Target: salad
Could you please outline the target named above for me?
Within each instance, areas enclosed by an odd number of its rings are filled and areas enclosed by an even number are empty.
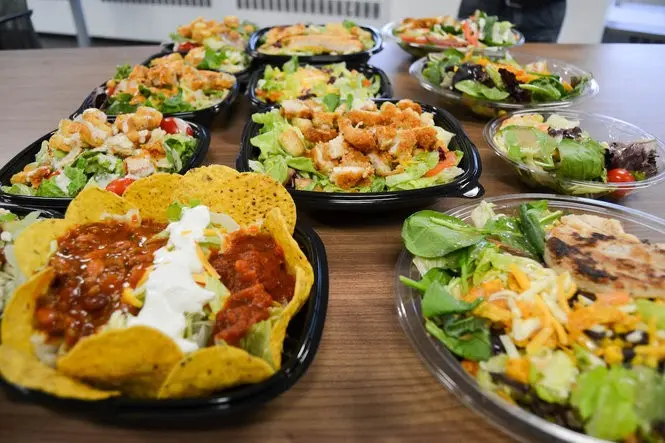
[[[295,56],[281,68],[266,65],[263,77],[259,80],[255,89],[256,98],[267,103],[280,103],[285,100],[297,99],[332,100],[338,101],[340,97],[346,97],[350,95],[361,100],[378,96],[381,85],[379,74],[370,79],[354,69],[349,70],[344,62],[319,67],[298,64],[298,60]]]
[[[174,51],[186,53],[185,62],[197,68],[227,72],[234,74],[249,68],[250,59],[245,53],[245,47],[251,34],[257,30],[256,25],[247,21],[240,22],[236,16],[226,16],[221,22],[214,20],[205,21],[201,16],[188,24],[179,26],[176,32],[169,35],[175,44]]]
[[[429,53],[422,73],[425,78],[434,85],[478,99],[498,102],[517,103],[542,103],[568,100],[579,95],[584,89],[589,80],[589,77],[572,77],[565,79],[551,72],[546,60],[541,60],[521,66],[508,54],[494,56],[470,53],[465,54],[455,49],[449,49],[441,53]]]
[[[0,317],[1,319],[4,308],[9,301],[15,288],[25,281],[25,276],[20,272],[15,255],[13,244],[14,240],[23,230],[34,222],[39,219],[40,211],[34,211],[29,213],[23,217],[21,217],[4,208],[0,208]]]
[[[372,34],[351,21],[346,20],[342,23],[332,23],[324,25],[311,25],[298,24],[287,26],[276,26],[267,31],[262,38],[258,51],[265,54],[276,55],[313,55],[328,54],[337,55],[358,53],[372,48],[375,44]]]
[[[374,192],[408,190],[449,183],[464,172],[458,166],[463,154],[459,151],[449,150],[450,141],[455,135],[434,124],[433,114],[423,111],[420,105],[410,100],[401,100],[396,103],[384,102],[380,107],[372,100],[363,101],[351,96],[343,100],[339,97],[321,102],[312,100],[284,100],[281,108],[251,116],[254,122],[263,125],[258,134],[249,141],[261,151],[257,160],[249,160],[251,170],[269,175],[285,185],[298,190],[332,192]]]
[[[422,277],[418,280],[400,277],[404,284],[422,293],[421,307],[425,329],[433,340],[440,342],[459,359],[461,365],[481,388],[544,419],[572,430],[605,440],[624,442],[656,442],[665,439],[662,423],[665,419],[665,303],[665,246],[643,242],[625,231],[618,220],[586,214],[567,214],[550,210],[546,201],[534,201],[521,205],[517,214],[497,214],[493,205],[484,201],[471,212],[471,223],[434,211],[419,211],[406,220],[401,233],[406,247],[415,257],[413,262]]]
[[[179,172],[193,156],[197,148],[198,143],[189,124],[179,118],[164,118],[159,111],[148,107],[139,107],[136,113],[119,115],[113,123],[107,121],[107,115],[97,109],[87,109],[72,120],[61,120],[57,129],[48,140],[44,140],[34,162],[27,164],[24,169],[11,177],[11,186],[1,186],[3,192],[19,195],[46,197],[75,197],[84,187],[97,186],[122,195],[127,186],[140,177],[145,177],[157,172]]]
[[[544,115],[536,113],[525,113],[513,116],[503,121],[493,138],[494,146],[509,159],[526,166],[533,171],[550,174],[557,178],[603,183],[629,182],[640,181],[654,176],[658,173],[657,160],[657,152],[658,144],[656,140],[637,140],[630,142],[608,142],[596,140],[580,127],[580,121],[570,120],[558,114],[552,114],[546,119]]]
[[[513,24],[507,21],[500,21],[497,16],[488,16],[485,12],[477,10],[472,16],[459,20],[451,16],[444,16],[421,18],[406,18],[393,30],[393,34],[403,43],[442,47],[453,47],[464,48],[469,46],[478,48],[512,46],[518,44],[518,37],[513,31]]]
[[[133,68],[129,65],[118,66],[114,77],[106,83],[107,102],[104,111],[110,115],[114,115],[135,112],[140,105],[154,108],[166,114],[199,110],[213,106],[224,100],[236,82],[235,77],[226,73],[198,69],[187,64],[180,53],[175,52],[171,54],[151,60],[149,66],[135,65]]]

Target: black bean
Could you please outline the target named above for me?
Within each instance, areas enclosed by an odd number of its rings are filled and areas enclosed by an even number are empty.
[[[597,332],[593,330],[589,329],[585,329],[583,332],[589,337],[594,340],[600,340],[606,337],[606,336],[605,332]]]
[[[626,362],[630,362],[634,358],[636,354],[634,350],[631,348],[623,348],[622,352],[623,356],[623,361]]]
[[[494,355],[500,354],[506,352],[504,347],[501,341],[500,342],[499,336],[493,333],[492,332],[491,337],[492,351]]]

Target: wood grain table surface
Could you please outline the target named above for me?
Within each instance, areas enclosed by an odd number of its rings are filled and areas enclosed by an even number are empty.
[[[310,369],[292,389],[252,415],[248,420],[230,425],[188,429],[126,428],[93,422],[35,404],[12,402],[0,391],[0,442],[14,443],[33,442],[118,442],[127,443],[160,442],[301,441],[431,441],[495,443],[513,441],[457,400],[428,373],[398,325],[394,302],[394,266],[401,247],[400,228],[406,212],[371,218],[329,216],[321,220],[298,214],[312,223],[324,241],[328,254],[330,278],[330,300],[322,343]],[[123,47],[119,48],[15,51],[0,52],[0,164],[5,162],[76,109],[90,91],[113,73],[115,64],[137,63],[157,51],[157,47]],[[517,50],[567,61],[592,71],[600,84],[600,94],[579,107],[584,110],[608,114],[635,124],[665,140],[664,100],[665,45],[527,45]],[[397,98],[410,98],[447,108],[462,121],[464,128],[481,152],[483,167],[481,181],[488,196],[527,192],[503,161],[494,155],[481,136],[485,122],[460,108],[446,106],[438,97],[423,90],[407,72],[412,59],[390,43],[384,50],[369,61],[389,73]],[[228,121],[215,121],[207,162],[232,166],[237,155],[242,129],[249,116],[249,106],[241,96]],[[621,203],[665,218],[665,184],[630,196]],[[466,201],[457,199],[440,200],[434,209],[447,210]]]

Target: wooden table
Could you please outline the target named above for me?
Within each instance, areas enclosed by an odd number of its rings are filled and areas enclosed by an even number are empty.
[[[118,428],[82,420],[32,404],[12,403],[0,392],[0,442],[17,443],[37,441],[60,442],[217,442],[247,440],[311,442],[324,440],[373,441],[432,440],[494,443],[511,440],[461,404],[427,372],[405,338],[396,318],[393,296],[393,267],[401,247],[400,226],[405,214],[401,213],[377,219],[311,220],[327,246],[330,273],[330,302],[323,340],[318,353],[307,374],[289,391],[259,411],[248,423],[211,429],[183,430],[154,430]],[[68,116],[94,87],[113,73],[115,64],[138,62],[156,51],[156,47],[119,48],[0,52],[0,164],[5,162],[35,139],[55,127],[59,119]],[[601,86],[601,94],[581,107],[627,120],[664,139],[662,77],[665,66],[665,45],[615,45],[593,46],[559,45],[527,45],[519,50],[562,59],[593,71]],[[485,122],[459,109],[452,108],[481,152],[484,170],[481,181],[489,195],[526,192],[503,161],[492,154],[480,135]],[[411,59],[395,46],[389,46],[370,61],[390,75],[397,95],[440,105],[438,97],[425,91],[407,73]],[[243,127],[248,117],[248,104],[241,98],[229,122],[215,122],[208,162],[233,165]],[[627,197],[623,204],[665,217],[665,185]],[[440,201],[435,209],[446,210],[464,201],[455,199]]]

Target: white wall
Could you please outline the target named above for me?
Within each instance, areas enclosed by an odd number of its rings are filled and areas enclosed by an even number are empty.
[[[344,18],[340,16],[317,16],[313,14],[259,11],[250,9],[237,10],[237,1],[225,0],[212,0],[210,8],[177,6],[152,4],[126,4],[96,0],[82,0],[88,31],[92,37],[102,37],[149,41],[163,41],[179,25],[187,22],[201,15],[212,18],[232,14],[254,21],[263,26],[290,23],[298,21],[335,21]],[[606,17],[613,0],[567,0],[567,12],[559,39],[560,43],[599,43],[602,36]],[[381,4],[381,16],[377,19],[358,19],[358,21],[379,27],[389,21],[398,20],[407,16],[448,15],[456,15],[462,0],[371,0]],[[34,10],[33,21],[37,32],[73,35],[75,31],[68,0],[28,0],[29,7]]]

